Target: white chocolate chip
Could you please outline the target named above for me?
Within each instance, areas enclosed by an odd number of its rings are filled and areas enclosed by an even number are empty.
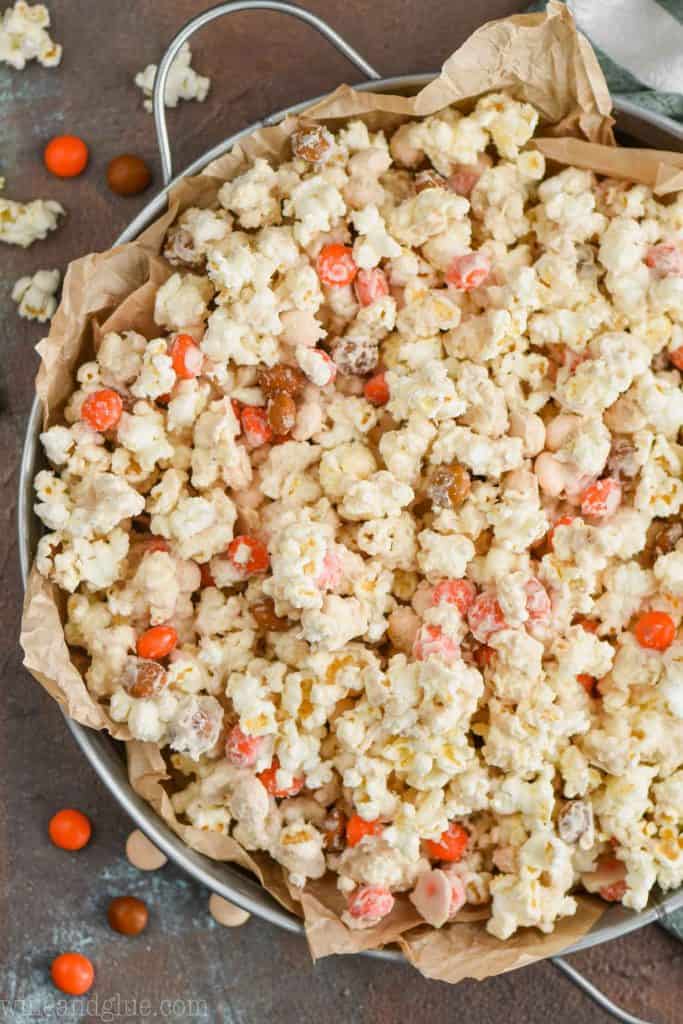
[[[220,924],[226,927],[237,927],[243,925],[251,916],[248,912],[224,899],[216,894],[212,894],[209,900],[209,911],[214,919]]]
[[[151,871],[159,869],[167,863],[167,858],[164,853],[151,843],[149,839],[139,830],[134,830],[128,837],[126,844],[126,855],[131,864],[140,870]]]

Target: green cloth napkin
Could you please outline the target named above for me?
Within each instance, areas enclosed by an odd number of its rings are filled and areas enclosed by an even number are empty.
[[[683,0],[569,0],[568,5],[580,30],[590,39],[606,78],[611,94],[625,98],[649,111],[683,123]],[[536,0],[527,9],[531,11],[545,10],[546,0]],[[617,58],[621,53],[627,58],[630,68],[624,67]],[[673,83],[682,91],[666,91]]]

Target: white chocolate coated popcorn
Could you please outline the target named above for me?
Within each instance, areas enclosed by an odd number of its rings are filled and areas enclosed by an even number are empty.
[[[296,890],[332,870],[347,906],[340,919],[354,929],[379,923],[403,892],[431,926],[442,927],[464,903],[487,908],[489,931],[503,941],[525,926],[547,931],[575,910],[581,888],[639,910],[656,883],[665,891],[683,883],[683,540],[678,519],[683,502],[682,390],[683,312],[681,200],[661,202],[648,188],[607,181],[574,167],[551,173],[530,143],[539,117],[533,107],[496,92],[477,101],[469,115],[449,108],[384,134],[358,121],[333,129],[307,124],[278,165],[244,156],[232,181],[217,182],[217,200],[182,212],[162,248],[170,269],[155,291],[155,326],[145,335],[123,328],[96,338],[94,357],[80,367],[63,416],[40,435],[50,466],[35,477],[36,511],[48,530],[36,554],[38,571],[68,593],[65,639],[89,661],[83,676],[90,691],[136,739],[159,745],[179,775],[171,799],[180,821],[274,857]],[[154,660],[137,653],[148,629],[174,640],[170,652]]]

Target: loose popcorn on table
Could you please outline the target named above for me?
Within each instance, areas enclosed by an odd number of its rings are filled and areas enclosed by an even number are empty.
[[[20,0],[16,0],[15,4],[6,9],[0,21],[0,60],[19,70],[24,69],[27,61],[36,60],[45,67],[55,67],[60,63],[62,52],[61,45],[53,41],[47,31],[50,25],[50,13],[44,4],[29,4]]]
[[[57,301],[56,294],[59,288],[61,274],[59,270],[40,270],[32,275],[20,278],[15,284],[12,290],[11,297],[18,306],[18,313],[23,319],[35,320],[45,322],[51,319],[57,307]]]
[[[58,226],[59,217],[65,214],[63,207],[56,201],[37,199],[25,203],[5,198],[0,194],[0,242],[25,248],[37,241],[45,239],[50,231],[55,230]],[[0,191],[4,185],[4,179],[0,179]]]
[[[405,897],[432,927],[447,927],[465,905],[489,908],[488,931],[503,941],[524,926],[551,932],[557,920],[575,913],[582,889],[641,910],[656,883],[665,891],[683,884],[683,444],[683,227],[649,190],[570,168],[552,174],[529,144],[538,120],[533,107],[493,93],[466,115],[450,109],[404,125],[388,137],[356,121],[336,131],[303,123],[279,167],[259,158],[220,186],[214,206],[186,210],[168,232],[163,251],[172,269],[156,292],[153,337],[126,330],[104,334],[93,359],[80,367],[62,419],[40,435],[50,466],[36,476],[37,513],[47,528],[36,554],[38,570],[68,593],[66,640],[85,657],[88,689],[136,739],[158,744],[180,779],[170,799],[182,821],[270,854],[297,889],[331,870],[346,905],[341,918],[352,929],[375,926]],[[34,306],[38,280],[20,281],[21,300]]]
[[[198,74],[191,66],[192,55],[189,43],[184,42],[169,69],[166,83],[164,100],[166,107],[177,107],[179,100],[196,100],[202,102],[207,98],[211,83],[209,78]],[[152,101],[157,65],[151,64],[135,75],[135,83],[143,92],[145,110],[152,113],[153,107]]]

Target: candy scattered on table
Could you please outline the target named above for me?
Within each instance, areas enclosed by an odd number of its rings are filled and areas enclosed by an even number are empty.
[[[216,894],[212,894],[209,900],[209,911],[216,922],[226,927],[238,927],[244,924],[251,916],[248,912],[221,897]]]
[[[150,169],[143,159],[133,154],[123,154],[110,161],[107,170],[107,182],[111,190],[118,195],[125,196],[137,195],[146,189],[151,182],[152,176]]]
[[[128,936],[135,936],[139,934],[146,928],[149,917],[149,912],[145,902],[135,897],[129,896],[115,897],[110,903],[107,913],[107,917],[110,927],[115,931]]]
[[[60,955],[51,963],[51,977],[56,987],[67,994],[77,996],[83,995],[89,991],[94,981],[94,968],[90,960],[84,955],[73,952],[67,952]]]
[[[165,107],[176,107],[180,100],[196,100],[202,102],[207,98],[211,83],[209,78],[198,74],[191,66],[192,53],[188,43],[183,43],[169,70],[165,90]],[[151,63],[135,76],[134,83],[143,91],[145,111],[151,112],[153,108],[152,98],[157,65]]]
[[[17,303],[19,316],[25,319],[43,322],[50,320],[57,308],[57,301],[56,294],[59,288],[61,275],[59,270],[38,270],[32,275],[28,275],[21,278],[15,283],[11,295],[13,301]]]
[[[56,846],[64,850],[75,851],[82,849],[89,842],[92,832],[92,826],[86,815],[77,810],[69,808],[58,811],[50,820],[48,830],[51,841]]]
[[[44,152],[44,163],[48,170],[56,176],[64,178],[75,177],[83,173],[88,163],[89,153],[86,143],[77,136],[69,135],[63,135],[52,138],[46,146]]]
[[[134,830],[129,836],[126,842],[126,856],[132,865],[143,871],[152,871],[163,867],[167,862],[167,858],[140,830]]]

